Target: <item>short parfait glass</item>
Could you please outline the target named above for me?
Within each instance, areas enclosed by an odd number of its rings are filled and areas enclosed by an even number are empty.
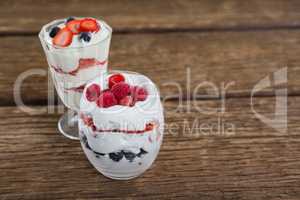
[[[103,175],[112,179],[122,180],[126,180],[134,178],[140,175],[150,168],[157,156],[163,139],[164,127],[164,116],[159,91],[156,85],[147,77],[138,73],[127,71],[108,71],[104,76],[98,77],[87,84],[84,90],[81,100],[80,108],[79,131],[80,141],[84,152],[91,164]],[[105,102],[104,93],[116,93],[122,84],[110,87],[110,78],[116,74],[124,76],[124,82],[131,88],[129,93],[115,104],[106,107],[100,102]],[[141,99],[138,92],[142,88],[148,94]],[[98,89],[101,93],[98,97],[91,100],[90,94],[99,94]],[[124,102],[124,99],[130,100]],[[95,89],[94,93],[91,89]]]

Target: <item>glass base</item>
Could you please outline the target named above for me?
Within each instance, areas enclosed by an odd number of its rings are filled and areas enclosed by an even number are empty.
[[[66,137],[73,140],[79,140],[78,120],[78,116],[77,112],[72,110],[68,110],[67,112],[62,115],[58,122],[58,128],[61,134],[62,134]]]
[[[141,174],[139,174],[131,176],[123,176],[125,177],[121,176],[115,176],[112,174],[102,173],[101,171],[101,174],[108,178],[115,180],[128,180],[136,178]]]

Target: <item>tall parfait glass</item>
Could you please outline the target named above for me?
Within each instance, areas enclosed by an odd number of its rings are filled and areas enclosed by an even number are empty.
[[[49,67],[50,72],[57,92],[64,105],[68,108],[68,111],[61,116],[58,123],[58,129],[63,135],[71,139],[78,139],[78,114],[80,106],[80,101],[84,87],[91,80],[98,76],[101,76],[106,73],[107,69],[110,44],[112,33],[112,28],[102,21],[97,20],[101,26],[100,30],[102,35],[98,38],[96,42],[85,43],[84,45],[78,46],[59,47],[49,42],[49,30],[54,27],[60,24],[65,23],[65,19],[58,19],[60,20],[55,20],[43,26],[39,34],[39,38],[41,42]]]

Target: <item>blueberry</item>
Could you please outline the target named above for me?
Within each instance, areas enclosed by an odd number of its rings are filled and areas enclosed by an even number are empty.
[[[81,139],[82,143],[84,144],[87,149],[92,150],[88,143],[86,135],[82,134]]]
[[[92,150],[87,141],[85,143],[85,147],[90,150]]]
[[[88,32],[82,32],[80,35],[79,39],[82,40],[86,41],[84,42],[89,42],[91,39],[91,34]]]
[[[109,153],[109,158],[116,162],[120,161],[123,157],[123,153],[121,152],[118,152],[114,153]]]
[[[136,156],[137,155],[131,152],[122,151],[126,159],[130,161],[131,163],[133,161]]]
[[[95,151],[92,151],[98,156],[105,156],[105,154],[104,153],[100,153]]]
[[[87,139],[86,135],[84,135],[81,131],[81,136],[80,134],[81,138],[81,141],[84,143],[86,143]]]
[[[49,35],[51,38],[55,37],[56,35],[60,30],[60,28],[56,26],[57,27],[53,27],[50,32]]]
[[[75,18],[73,17],[69,17],[66,19],[66,23],[70,22],[71,21],[75,20]]]
[[[140,148],[140,151],[137,155],[137,157],[141,157],[143,155],[149,153],[142,148]]]

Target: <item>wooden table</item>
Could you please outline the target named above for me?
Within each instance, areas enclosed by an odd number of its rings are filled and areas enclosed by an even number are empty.
[[[46,1],[30,0],[22,2],[15,0],[0,2],[0,114],[0,199],[120,199],[245,199],[300,199],[300,29],[300,2],[296,0],[256,0],[248,1],[230,0],[226,1],[216,0],[167,0],[163,1],[131,0]],[[140,177],[129,181],[116,181],[105,178],[92,167],[85,157],[78,142],[68,140],[58,133],[57,122],[60,115],[56,102],[47,102],[48,76],[32,76],[24,81],[21,88],[22,97],[26,105],[30,105],[33,110],[25,112],[14,104],[13,86],[20,74],[32,69],[38,69],[47,74],[47,64],[37,34],[42,25],[56,18],[66,17],[71,15],[102,17],[114,28],[110,57],[110,67],[114,69],[126,69],[143,73],[155,81],[159,87],[163,98],[167,125],[176,124],[178,128],[172,129],[168,127],[160,153],[152,168]],[[287,128],[285,132],[284,113],[280,114],[280,119],[275,128],[261,120],[260,114],[270,119],[275,116],[275,103],[286,96],[281,91],[287,88]],[[265,77],[271,79],[269,87],[263,87],[250,98],[254,87]],[[234,126],[234,132],[222,134],[215,125],[219,123]],[[192,127],[195,121],[209,127],[207,132],[201,132],[196,128],[185,134]],[[284,73],[287,69],[287,80],[277,84],[274,72]],[[181,93],[170,83],[178,83],[182,89]],[[220,91],[224,91],[226,98],[222,102]],[[222,90],[224,85],[229,87]]]

